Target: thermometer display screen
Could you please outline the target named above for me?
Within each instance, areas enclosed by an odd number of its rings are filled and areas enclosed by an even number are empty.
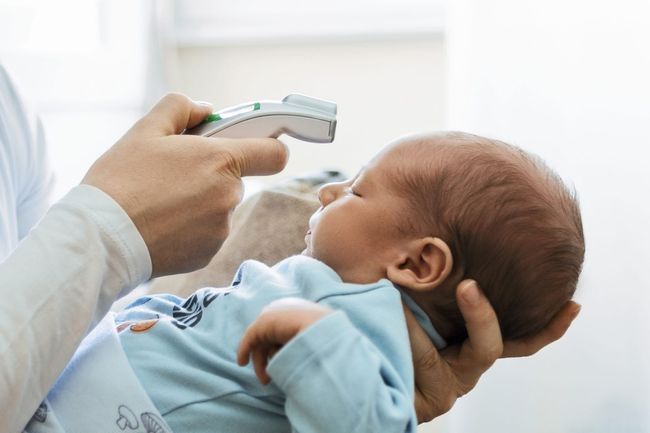
[[[255,104],[252,104],[241,107],[236,107],[222,111],[218,112],[219,116],[223,119],[229,118],[237,115],[249,112],[254,111],[255,107]]]
[[[226,119],[238,115],[257,110],[260,108],[260,103],[253,103],[242,106],[239,106],[224,110],[217,113],[221,119]]]

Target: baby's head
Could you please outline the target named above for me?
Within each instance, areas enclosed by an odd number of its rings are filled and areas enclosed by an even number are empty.
[[[485,292],[498,316],[504,338],[516,338],[538,332],[574,294],[584,255],[584,240],[578,203],[561,181],[541,160],[505,143],[463,133],[441,133],[406,137],[390,144],[377,155],[350,181],[323,186],[319,194],[322,206],[311,218],[306,253],[328,264],[347,282],[368,283],[387,278],[405,290],[429,315],[438,332],[449,341],[457,341],[465,337],[464,322],[455,302],[455,288],[465,278],[475,279]]]

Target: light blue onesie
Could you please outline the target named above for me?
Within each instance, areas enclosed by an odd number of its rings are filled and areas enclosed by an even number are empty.
[[[121,343],[133,370],[156,407],[174,432],[210,433],[219,432],[240,433],[307,432],[416,432],[417,422],[414,407],[414,379],[409,339],[398,290],[387,280],[365,285],[344,283],[333,270],[321,262],[305,256],[294,256],[270,268],[254,260],[242,263],[231,288],[224,289],[201,289],[185,300],[167,295],[140,298],[116,317]],[[268,367],[272,382],[265,386],[260,384],[250,364],[243,368],[236,363],[236,352],[245,330],[271,301],[285,297],[299,297],[326,305],[338,311],[318,321],[285,345],[272,359]],[[416,312],[421,323],[424,319],[421,310]]]

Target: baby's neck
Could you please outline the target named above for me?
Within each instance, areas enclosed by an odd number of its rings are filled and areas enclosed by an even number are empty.
[[[425,310],[429,317],[435,330],[439,333],[442,338],[449,344],[455,344],[454,338],[455,338],[453,325],[441,315],[431,311]]]
[[[443,339],[449,344],[453,344],[456,342],[452,340],[457,336],[453,324],[434,308],[432,307],[430,302],[425,302],[429,300],[429,295],[406,289],[406,292],[428,316],[434,328]]]

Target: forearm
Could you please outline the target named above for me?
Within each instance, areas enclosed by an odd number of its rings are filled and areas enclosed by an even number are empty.
[[[151,264],[146,246],[130,219],[116,203],[101,191],[89,186],[79,186],[54,206],[7,260],[0,265],[0,357],[2,361],[0,380],[0,432],[19,433],[69,360],[83,336],[106,312],[115,298],[148,279],[151,273]]]
[[[412,396],[399,374],[386,360],[372,343],[356,329],[341,311],[322,319],[294,338],[275,355],[268,367],[268,372],[274,383],[284,391],[287,399],[286,410],[294,432],[307,433],[322,431],[324,427],[329,431],[368,432],[415,432],[416,422]]]

